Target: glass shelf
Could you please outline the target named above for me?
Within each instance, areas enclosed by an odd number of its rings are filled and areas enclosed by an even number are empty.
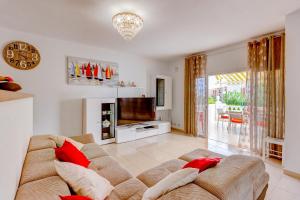
[[[115,103],[103,103],[102,106],[102,112],[101,110],[102,117],[102,121],[101,128],[102,136],[101,134],[102,140],[103,140],[115,138],[115,117],[114,113],[115,107]]]

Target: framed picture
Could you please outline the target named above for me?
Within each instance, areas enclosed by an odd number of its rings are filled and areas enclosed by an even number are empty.
[[[68,84],[77,85],[91,85],[108,86],[112,87],[117,86],[119,79],[119,69],[117,63],[90,59],[74,57],[69,57],[68,55],[67,60],[67,76]]]

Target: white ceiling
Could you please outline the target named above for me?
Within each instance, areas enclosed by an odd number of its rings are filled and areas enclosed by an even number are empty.
[[[167,59],[176,56],[212,49],[241,41],[256,36],[284,28],[285,15],[300,8],[300,0],[0,0],[0,26],[62,39],[69,40],[119,51],[123,51],[158,59]],[[124,41],[113,27],[110,18],[119,11],[132,11],[144,17],[144,27],[138,35],[131,41]]]

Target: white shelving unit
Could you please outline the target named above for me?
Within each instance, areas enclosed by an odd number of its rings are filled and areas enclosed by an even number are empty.
[[[115,142],[115,136],[116,114],[116,100],[113,98],[102,99],[98,98],[84,98],[83,101],[83,134],[89,133],[93,134],[96,144],[106,144]]]
[[[172,108],[172,78],[168,76],[162,75],[157,75],[155,78],[155,94],[156,100],[157,110],[171,110]]]

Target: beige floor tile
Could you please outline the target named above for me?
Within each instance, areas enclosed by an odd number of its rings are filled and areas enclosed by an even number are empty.
[[[297,194],[300,198],[300,180],[295,179],[286,175],[283,175],[278,185],[279,188],[284,189],[284,190],[289,192],[292,193]]]
[[[276,187],[272,192],[268,200],[300,200],[300,196],[299,195],[288,192],[280,188]]]

